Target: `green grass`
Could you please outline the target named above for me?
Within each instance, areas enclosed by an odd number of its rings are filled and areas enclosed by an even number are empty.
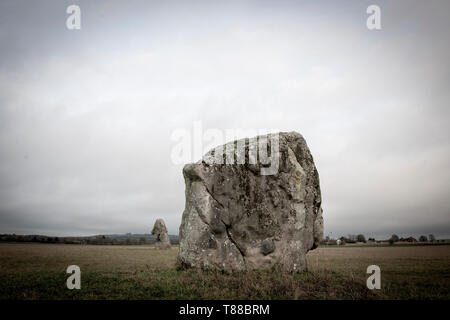
[[[296,298],[321,299],[331,298],[352,299],[373,299],[378,297],[363,285],[335,274],[322,274],[308,273],[298,276],[274,274],[269,272],[252,272],[225,274],[220,272],[204,271],[199,272],[194,270],[182,271],[174,270],[164,271],[160,270],[142,271],[129,272],[129,274],[100,272],[93,271],[82,273],[82,285],[81,290],[68,290],[65,286],[66,274],[62,272],[57,273],[41,271],[34,273],[24,273],[19,276],[10,274],[0,276],[1,287],[0,292],[0,299],[148,299],[292,299]]]
[[[337,246],[339,245],[320,245],[321,248],[335,248],[337,247],[342,248],[346,248],[365,247],[363,248],[371,247],[375,247],[379,248],[384,247],[408,247],[429,246],[446,246],[450,245],[450,242],[440,242],[438,243],[393,243],[395,244],[381,243],[376,244],[368,243],[364,244],[362,243],[354,243],[356,244],[350,243],[352,244],[346,243],[348,244]]]
[[[38,244],[0,244],[0,299],[450,299],[450,246],[433,247],[385,248],[320,248],[308,254],[309,271],[296,275],[267,271],[236,272],[232,273],[215,271],[188,270],[184,271],[174,268],[178,247],[166,251],[144,246],[93,246]],[[366,285],[366,267],[371,264],[378,264],[381,268],[382,290],[367,290]],[[81,290],[67,290],[65,281],[69,275],[64,272],[69,264],[78,264],[81,269]]]

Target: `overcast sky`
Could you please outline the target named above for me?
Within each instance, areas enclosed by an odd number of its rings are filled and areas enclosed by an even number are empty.
[[[0,4],[0,233],[63,235],[85,235],[115,233],[149,233],[156,218],[164,218],[171,234],[177,234],[185,202],[182,166],[171,161],[172,132],[177,129],[193,130],[193,121],[201,121],[204,128],[297,131],[305,137],[313,155],[320,175],[326,235],[336,236],[359,233],[380,238],[395,233],[406,236],[434,233],[438,237],[450,237],[450,62],[450,2],[446,1],[144,1],[41,1],[3,0]],[[381,7],[381,30],[368,31],[366,9],[372,3]],[[81,30],[68,30],[66,7],[75,3],[81,7]]]

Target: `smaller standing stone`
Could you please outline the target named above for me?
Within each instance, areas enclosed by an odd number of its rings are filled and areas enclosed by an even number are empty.
[[[156,242],[155,244],[156,248],[161,249],[168,249],[171,247],[170,240],[168,234],[168,232],[163,219],[157,219],[155,223],[153,228],[152,233],[156,238]]]

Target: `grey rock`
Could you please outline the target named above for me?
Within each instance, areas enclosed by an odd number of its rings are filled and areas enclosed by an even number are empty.
[[[168,232],[163,219],[157,219],[155,223],[151,234],[155,236],[156,237],[156,241],[155,246],[159,249],[168,249],[171,247],[170,240],[168,234]]]
[[[270,135],[230,142],[223,147],[236,146],[243,142],[245,146],[245,164],[236,164],[241,155],[235,150],[235,164],[216,164],[210,159],[217,156],[215,149],[208,152],[200,162],[186,165],[183,170],[186,187],[185,193],[186,202],[179,234],[180,245],[177,263],[180,268],[194,268],[234,270],[238,271],[256,269],[279,269],[290,272],[301,272],[306,270],[306,252],[317,247],[323,235],[323,224],[319,178],[311,153],[303,137],[295,132]],[[272,155],[278,155],[278,170],[272,174],[267,174],[267,164],[255,163],[252,159],[252,152],[263,138],[267,138]],[[278,148],[272,148],[277,141]]]
[[[271,239],[266,239],[262,241],[261,246],[261,252],[263,255],[267,255],[271,253],[275,250],[275,244],[273,240]]]

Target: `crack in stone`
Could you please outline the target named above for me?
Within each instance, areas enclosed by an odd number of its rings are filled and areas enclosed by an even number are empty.
[[[229,229],[231,228],[221,220],[222,222],[223,223],[224,223],[227,235],[230,241],[235,245],[242,257],[245,266],[246,268],[245,254],[244,252],[237,243],[232,237],[232,236]]]
[[[245,266],[246,266],[245,258],[245,254],[238,244],[233,238],[229,229],[230,229],[230,226],[225,223],[221,218],[220,221],[224,224],[226,232],[228,238],[235,246],[241,255]],[[224,205],[219,202],[212,194],[206,186],[207,185],[204,185],[207,192],[211,197],[221,208],[225,208]]]
[[[198,215],[203,223],[205,223],[208,227],[212,227],[211,226],[208,222],[207,219],[202,212],[197,203],[194,203],[194,206]],[[213,196],[204,183],[202,183],[206,191],[217,204],[222,208],[224,208],[224,206]]]
[[[230,226],[228,225],[220,218],[220,221],[224,224],[226,232],[228,238],[235,246],[241,255],[245,266],[246,266],[245,255],[244,251],[242,250],[238,244],[233,238],[229,229],[230,229]],[[207,185],[204,185],[205,189],[207,192],[216,203],[223,209],[225,208],[224,205],[219,202],[212,194],[206,186]],[[210,227],[211,227],[205,220],[204,222]]]
[[[221,208],[225,208],[223,204],[221,203],[215,198],[207,187],[207,186],[203,184],[205,188],[205,189],[207,192],[211,197]]]

